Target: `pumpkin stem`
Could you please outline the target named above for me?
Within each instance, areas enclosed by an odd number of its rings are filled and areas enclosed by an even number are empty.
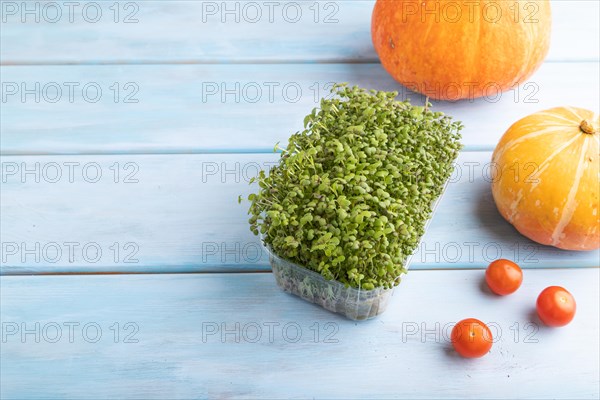
[[[594,128],[591,123],[586,120],[583,120],[580,124],[580,128],[584,133],[589,134],[594,134],[595,132]]]

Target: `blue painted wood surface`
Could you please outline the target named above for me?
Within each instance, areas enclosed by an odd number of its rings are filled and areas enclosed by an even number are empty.
[[[1,117],[3,121],[2,154],[83,154],[142,153],[270,152],[276,142],[286,143],[290,134],[302,128],[303,119],[327,93],[334,82],[347,82],[365,87],[399,92],[416,104],[425,104],[424,96],[415,94],[399,85],[377,64],[281,65],[243,65],[61,66],[20,66],[0,67],[5,84],[11,84],[14,94],[7,94]],[[522,86],[501,94],[473,101],[451,102],[433,102],[433,108],[446,113],[465,123],[463,134],[466,150],[493,150],[500,137],[513,122],[536,111],[562,105],[570,105],[595,110],[600,108],[600,69],[598,63],[547,63]],[[38,83],[40,98],[23,91],[34,89]],[[69,82],[73,82],[73,96],[69,92]]]
[[[268,272],[269,268],[257,240],[248,231],[244,206],[237,205],[237,196],[253,189],[246,183],[258,166],[268,168],[278,157],[270,151],[276,141],[286,141],[334,80],[394,91],[419,103],[425,99],[396,84],[380,67],[370,40],[371,0],[278,2],[275,11],[288,8],[269,21],[265,2],[239,1],[100,1],[102,16],[96,23],[86,21],[79,9],[70,21],[51,22],[20,14],[23,2],[0,1],[0,69],[2,92],[0,115],[1,213],[0,316],[3,334],[0,350],[0,398],[463,398],[600,398],[599,309],[599,252],[566,252],[527,241],[497,214],[489,189],[489,159],[496,142],[513,121],[537,110],[562,105],[600,109],[600,2],[553,0],[553,39],[548,60],[524,86],[494,98],[456,103],[434,102],[434,107],[465,121],[465,149],[421,245],[410,264],[411,271],[396,291],[387,312],[375,320],[356,324],[281,292]],[[500,329],[501,336],[487,357],[473,362],[458,358],[445,339],[451,322],[475,316]],[[536,296],[544,286],[565,285],[576,297],[579,311],[572,325],[558,330],[543,328],[533,313]],[[484,289],[481,269],[496,256],[514,259],[526,269],[523,287],[513,296],[498,299]],[[252,23],[246,15],[223,17],[223,6],[249,10],[257,3],[263,18]],[[39,99],[21,92],[37,84],[43,89]],[[289,19],[297,3],[303,16],[295,23]],[[29,7],[54,7],[50,1],[29,2]],[[221,340],[221,323],[234,331]],[[262,335],[255,341],[254,327],[262,327]],[[298,326],[303,332],[297,343],[293,339]],[[59,2],[64,18],[69,18],[67,7]],[[271,322],[275,331],[272,342],[268,335]],[[55,82],[63,91],[57,101]],[[239,82],[240,90],[224,93]],[[103,332],[95,342],[96,326]],[[22,328],[35,330],[22,337]],[[72,99],[67,85],[75,85]]]
[[[345,398],[352,399],[423,398],[513,398],[598,399],[599,349],[597,334],[599,327],[598,269],[526,270],[522,288],[512,296],[501,298],[482,291],[483,271],[412,271],[395,291],[387,311],[375,320],[360,322],[349,321],[279,290],[270,274],[233,274],[1,277],[2,301],[2,320],[33,331],[22,339],[20,331],[7,336],[1,350],[1,398],[257,398]],[[532,313],[536,295],[546,286],[559,282],[571,290],[578,301],[578,313],[571,325],[561,329],[544,328]],[[488,322],[497,341],[488,356],[475,360],[460,359],[451,349],[447,339],[453,322],[472,316]],[[35,342],[35,326],[39,322],[39,343]],[[61,327],[62,336],[56,340],[56,323]],[[71,342],[67,322],[74,328]]]
[[[0,197],[4,221],[0,227],[5,250],[1,271],[8,274],[75,272],[149,272],[236,271],[269,270],[268,258],[259,241],[249,230],[247,213],[248,203],[237,204],[238,194],[246,195],[257,188],[248,183],[260,168],[267,169],[277,161],[279,154],[176,155],[28,156],[2,157],[5,183]],[[593,267],[598,265],[599,252],[570,252],[536,244],[521,236],[498,213],[491,195],[491,152],[464,152],[459,158],[453,175],[420,246],[410,263],[410,268],[419,269],[483,268],[494,259],[501,257],[515,259],[523,268],[573,267]],[[23,173],[38,168],[39,175]],[[72,165],[73,181],[68,178]]]
[[[371,43],[370,19],[375,0],[315,0],[275,1],[270,7],[267,1],[242,0],[238,1],[144,1],[120,1],[117,15],[113,1],[98,1],[99,6],[89,7],[84,14],[85,1],[72,14],[72,23],[67,6],[61,6],[62,18],[54,22],[55,14],[50,10],[45,14],[40,11],[46,1],[40,1],[39,23],[35,21],[35,14],[23,16],[19,1],[17,9],[6,12],[1,41],[4,64],[101,63],[186,63],[309,62],[369,62],[378,61]],[[596,0],[552,0],[553,14],[553,37],[549,61],[599,61],[600,31],[597,21],[600,8]],[[515,0],[523,13],[527,12],[525,0]],[[95,17],[99,8],[101,16]]]

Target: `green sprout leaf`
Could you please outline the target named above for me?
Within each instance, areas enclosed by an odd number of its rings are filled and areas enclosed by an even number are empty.
[[[249,196],[250,229],[255,234],[261,234],[263,240],[277,255],[317,272],[329,279],[336,279],[348,286],[368,290],[378,287],[390,288],[398,284],[400,275],[406,272],[406,260],[415,250],[424,231],[426,222],[431,216],[433,203],[440,195],[453,170],[453,163],[461,149],[460,136],[462,124],[439,112],[433,112],[429,103],[424,106],[413,106],[407,101],[396,101],[397,92],[368,91],[343,84],[335,84],[330,95],[320,101],[320,106],[304,118],[304,130],[291,135],[286,149],[276,144],[273,151],[280,152],[280,163],[268,171],[262,171],[251,182],[258,181],[257,192]]]

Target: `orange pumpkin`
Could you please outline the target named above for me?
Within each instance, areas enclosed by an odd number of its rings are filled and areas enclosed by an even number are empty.
[[[526,117],[512,125],[502,138],[493,154],[493,168],[492,193],[498,209],[504,218],[512,224],[525,236],[539,243],[569,250],[591,250],[600,248],[600,212],[599,208],[600,186],[600,171],[599,156],[600,150],[599,115],[584,109],[568,107],[560,107],[536,113]]]
[[[551,27],[551,8],[548,0],[509,1],[505,0],[457,1],[453,0],[377,0],[372,17],[372,39],[383,66],[395,79],[410,89],[435,99],[454,100],[486,96],[496,98],[498,94],[526,81],[541,65],[549,50]]]

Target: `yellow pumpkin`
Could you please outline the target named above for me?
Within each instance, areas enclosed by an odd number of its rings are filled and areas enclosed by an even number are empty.
[[[600,248],[600,212],[599,207],[600,175],[599,156],[600,150],[599,115],[591,111],[572,107],[559,107],[533,114],[522,119],[511,126],[501,139],[493,154],[492,161],[493,174],[492,185],[493,196],[499,211],[520,233],[539,243],[569,250],[591,250]]]

